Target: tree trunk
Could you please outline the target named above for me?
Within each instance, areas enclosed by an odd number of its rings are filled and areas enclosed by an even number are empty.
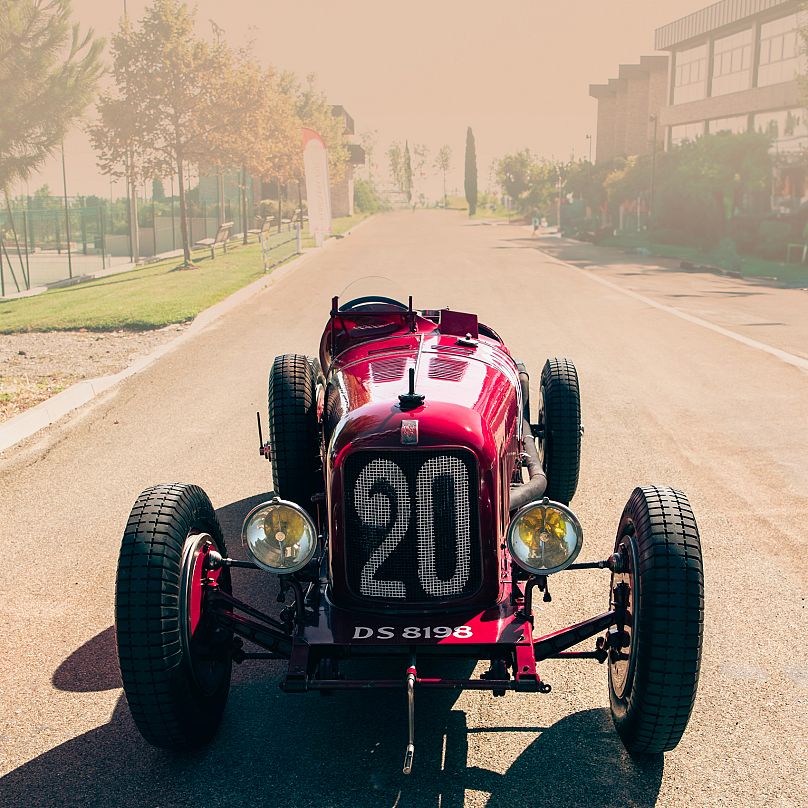
[[[183,161],[181,151],[177,149],[176,160],[177,158],[177,168],[179,191],[180,225],[184,261],[182,266],[187,267],[193,267],[188,232],[188,218],[186,198]]]
[[[247,172],[246,167],[242,166],[241,196],[242,208],[242,220],[243,242],[244,246],[248,244],[248,236],[247,213],[248,209],[247,194]]]
[[[281,223],[282,219],[281,210],[282,212],[281,193],[281,181],[278,177],[277,184],[277,191],[278,213],[278,233],[280,233],[282,225]]]

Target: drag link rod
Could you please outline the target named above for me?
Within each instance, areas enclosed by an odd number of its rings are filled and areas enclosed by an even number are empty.
[[[602,569],[608,569],[614,572],[622,572],[621,564],[622,560],[620,554],[614,553],[608,559],[592,562],[586,562],[574,563],[565,568],[567,570]]]
[[[408,742],[405,754],[403,769],[403,774],[410,774],[412,769],[414,754],[414,729],[415,715],[414,690],[417,679],[417,670],[415,664],[415,657],[413,654],[410,665],[407,670],[406,684],[407,690],[408,724]]]

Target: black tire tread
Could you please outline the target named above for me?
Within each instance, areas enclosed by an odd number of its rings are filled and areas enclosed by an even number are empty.
[[[223,697],[199,710],[189,689],[178,699],[178,684],[184,675],[179,623],[179,579],[183,546],[191,531],[205,531],[213,537],[221,554],[227,555],[221,529],[210,499],[199,486],[175,483],[147,488],[137,499],[126,524],[119,557],[115,601],[115,624],[119,663],[125,694],[136,726],[148,742],[159,747],[179,750],[202,745],[210,739],[218,726],[229,686],[228,677]]]
[[[278,495],[296,503],[307,509],[311,509],[311,496],[317,491],[316,478],[318,467],[317,459],[319,450],[314,375],[313,367],[307,356],[295,354],[286,354],[276,357],[269,375],[268,390],[269,429],[274,492]]]
[[[577,490],[580,468],[581,436],[581,410],[579,380],[574,364],[565,358],[553,357],[547,360],[541,373],[541,383],[545,390],[545,409],[548,433],[546,437],[545,462],[545,472],[548,478],[546,497],[568,505]]]
[[[637,606],[637,659],[633,684],[623,705],[615,706],[615,695],[610,691],[616,727],[631,754],[657,754],[672,749],[679,743],[691,715],[697,691],[701,657],[704,617],[704,579],[700,537],[693,511],[685,494],[675,489],[651,486],[635,489],[623,513],[634,521],[639,560],[640,591]]]

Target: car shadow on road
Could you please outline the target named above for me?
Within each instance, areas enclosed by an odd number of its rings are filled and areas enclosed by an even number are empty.
[[[653,806],[661,784],[663,762],[635,763],[621,748],[604,709],[585,710],[571,715],[542,731],[503,773],[493,746],[491,768],[468,766],[468,739],[475,738],[476,758],[486,758],[484,743],[480,756],[480,741],[490,732],[500,738],[499,727],[468,730],[466,713],[447,704],[446,694],[424,694],[418,704],[415,767],[411,776],[400,774],[405,740],[405,701],[388,693],[341,694],[330,698],[285,695],[277,689],[277,674],[256,683],[234,687],[223,725],[213,744],[203,751],[179,755],[150,748],[138,735],[122,696],[109,723],[56,747],[9,773],[0,782],[0,804],[63,808],[70,806],[111,805],[127,808],[190,806],[333,806],[337,808],[428,806],[462,808],[468,789],[489,795],[488,808],[509,808],[538,802],[568,806]],[[538,731],[532,728],[509,728],[516,734]]]
[[[285,663],[251,661],[235,667],[230,698],[221,729],[211,746],[181,755],[150,748],[139,735],[122,694],[109,722],[43,753],[0,779],[0,804],[32,808],[107,805],[128,808],[253,805],[340,808],[430,806],[462,808],[469,789],[489,795],[488,806],[509,808],[538,802],[590,806],[654,806],[662,780],[662,759],[640,765],[623,751],[606,709],[575,712],[550,726],[481,725],[478,719],[470,726],[452,691],[421,692],[417,695],[415,768],[409,777],[401,773],[407,730],[404,692],[378,691],[345,692],[326,697],[313,693],[289,696],[279,690]],[[120,687],[112,626],[73,652],[52,675],[55,688],[76,694],[76,712],[87,692]],[[265,574],[235,569],[234,589],[248,601],[275,613],[274,583]],[[236,537],[245,513],[268,496],[260,494],[216,511],[228,536]],[[545,696],[508,694],[506,700],[521,699],[538,725]],[[443,675],[468,677],[472,669],[467,663],[453,662]],[[499,757],[502,749],[523,749],[511,764]],[[231,538],[230,555],[242,555],[240,545]],[[491,760],[490,764],[469,766],[470,756],[475,762]],[[514,738],[503,744],[505,732]]]

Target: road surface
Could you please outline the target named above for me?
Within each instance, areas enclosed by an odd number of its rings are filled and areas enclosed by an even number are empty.
[[[387,214],[370,221],[103,398],[13,451],[0,464],[0,520],[4,558],[0,571],[0,775],[0,806],[346,806],[735,806],[808,804],[808,618],[808,378],[807,293],[663,269],[612,255],[601,266],[593,249],[530,237],[526,228],[470,222],[457,213],[435,212]],[[227,715],[213,747],[190,756],[174,756],[149,748],[137,734],[123,700],[116,668],[112,625],[115,565],[122,527],[138,491],[156,482],[193,481],[207,489],[238,552],[240,519],[271,487],[270,469],[258,454],[254,411],[265,409],[266,373],[276,353],[314,352],[333,295],[362,275],[389,275],[421,305],[477,311],[530,367],[534,386],[546,356],[565,355],[576,360],[582,384],[585,431],[580,492],[573,503],[586,531],[582,559],[600,559],[609,552],[622,506],[637,484],[670,484],[688,491],[699,521],[705,555],[707,616],[702,675],[694,716],[681,744],[661,762],[634,762],[623,751],[609,719],[605,669],[593,662],[551,662],[540,666],[552,694],[424,694],[418,698],[415,770],[408,779],[400,774],[406,734],[404,697],[388,693],[288,696],[279,692],[280,663],[247,663],[236,669]],[[608,598],[604,572],[563,573],[552,580],[553,604],[540,604],[538,624],[552,629],[603,610]],[[237,575],[235,586],[272,608],[268,577]],[[573,260],[566,265],[536,248],[542,245]]]

